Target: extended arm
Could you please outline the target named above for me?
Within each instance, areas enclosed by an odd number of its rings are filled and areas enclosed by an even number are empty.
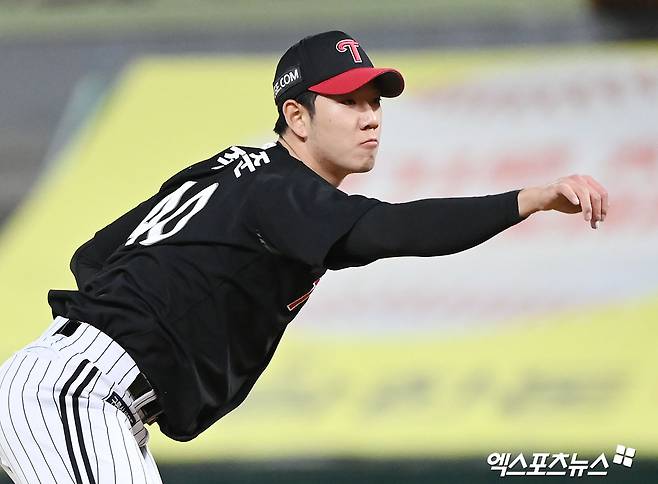
[[[566,213],[582,212],[586,221],[595,229],[598,222],[604,220],[608,210],[608,195],[605,189],[594,179],[586,175],[573,175],[558,180],[548,185],[523,189],[492,196],[463,198],[429,199],[398,204],[382,203],[374,207],[358,220],[351,230],[333,246],[325,262],[327,268],[334,269],[363,265],[378,259],[399,256],[434,256],[452,254],[478,245],[538,211],[554,210]]]
[[[456,253],[478,245],[524,219],[519,214],[517,198],[519,190],[501,194],[479,197],[426,199],[396,204],[383,202],[369,210],[352,228],[346,235],[335,244],[326,260],[327,267],[333,269],[366,264],[378,259],[399,256],[435,256]]]

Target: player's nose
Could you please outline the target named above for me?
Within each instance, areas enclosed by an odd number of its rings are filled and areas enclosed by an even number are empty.
[[[379,116],[377,110],[373,106],[367,103],[361,112],[360,121],[360,128],[365,130],[366,129],[378,129],[380,122]]]

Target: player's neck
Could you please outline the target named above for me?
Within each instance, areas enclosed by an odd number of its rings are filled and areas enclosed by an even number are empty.
[[[338,187],[345,177],[347,175],[342,175],[335,174],[326,169],[321,163],[317,161],[313,155],[309,151],[303,142],[299,142],[295,139],[291,140],[287,137],[280,136],[279,139],[280,144],[286,148],[291,156],[297,159],[308,167],[332,185]]]

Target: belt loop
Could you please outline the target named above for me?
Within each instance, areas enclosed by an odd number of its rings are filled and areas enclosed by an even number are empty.
[[[143,421],[148,424],[154,423],[162,412],[162,410],[152,386],[144,374],[140,372],[136,377],[134,381],[129,385],[128,390],[132,397],[135,410],[139,413]]]
[[[54,334],[61,334],[65,336],[69,337],[74,334],[74,333],[78,328],[80,326],[80,322],[70,319],[60,327]]]
[[[134,400],[132,406],[139,415],[143,422],[150,424],[154,423],[163,412],[154,390],[152,386],[144,374],[140,372],[129,386],[128,391]],[[72,336],[82,323],[76,320],[68,319],[52,334],[61,334],[68,337]],[[116,403],[109,402],[116,406]],[[123,411],[122,407],[117,407]]]

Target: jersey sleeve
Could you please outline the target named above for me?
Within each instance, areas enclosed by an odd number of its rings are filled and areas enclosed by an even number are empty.
[[[523,220],[518,211],[518,189],[510,192],[479,197],[425,199],[396,204],[382,203],[365,214],[344,237],[333,246],[325,262],[327,268],[332,270],[365,265],[379,259],[392,257],[413,256],[427,257],[453,254],[476,246]]]
[[[123,215],[102,229],[95,233],[94,237],[78,248],[71,259],[70,268],[76,280],[79,289],[100,270],[107,259],[116,249],[125,244],[128,237],[153,207],[155,200],[154,196]]]
[[[301,262],[313,267],[325,267],[325,259],[332,246],[347,233],[368,210],[382,202],[378,200],[359,195],[349,195],[336,188],[318,176],[307,172],[308,168],[299,168],[287,176],[282,174],[268,175],[253,187],[250,208],[254,219],[253,229],[261,244],[268,250]]]

